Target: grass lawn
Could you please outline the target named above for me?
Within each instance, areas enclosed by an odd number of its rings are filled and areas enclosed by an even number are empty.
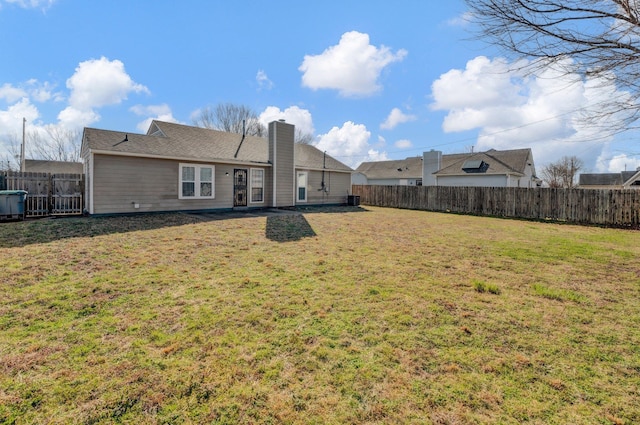
[[[0,224],[0,424],[231,424],[242,423],[267,424],[640,424],[640,232],[369,207],[342,207],[263,215],[203,215],[169,214],[128,217],[50,219]]]

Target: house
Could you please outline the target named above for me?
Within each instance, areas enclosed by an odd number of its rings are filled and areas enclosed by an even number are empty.
[[[43,160],[25,159],[25,172],[36,172],[52,174],[83,174],[83,166],[82,162],[56,161]]]
[[[84,129],[81,152],[84,161],[86,206],[90,214],[174,211],[199,211],[325,204],[345,204],[350,190],[352,169],[310,145],[294,143],[294,126],[281,120],[269,123],[269,139],[153,120],[146,134],[126,134],[122,132],[88,128]]]
[[[541,185],[541,180],[537,178],[531,149],[520,149],[499,151],[494,149],[484,152],[475,152],[459,154],[443,154],[439,151],[424,152],[422,157],[412,157],[402,160],[370,162],[363,163],[356,169],[352,179],[353,184],[398,185],[453,186],[506,187],[537,187]]]
[[[586,189],[640,189],[640,169],[633,171],[625,171],[617,173],[588,173],[580,174],[578,187]]]
[[[423,161],[423,157],[410,157],[403,160],[394,160],[370,162],[363,162],[352,175],[352,183],[362,185],[407,185],[411,186],[422,185]]]

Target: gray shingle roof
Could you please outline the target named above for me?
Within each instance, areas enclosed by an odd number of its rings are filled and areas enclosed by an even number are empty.
[[[485,152],[454,154],[443,155],[441,169],[434,175],[469,175],[462,170],[464,164],[468,161],[483,161],[489,166],[483,174],[500,174],[511,174],[524,175],[525,170],[531,153],[531,149],[519,149],[498,151],[493,149]]]
[[[147,156],[174,159],[214,162],[268,163],[268,139],[252,136],[245,136],[244,141],[242,135],[203,128],[159,121],[153,121],[147,134],[126,134],[122,132],[89,128],[85,128],[83,139],[83,151],[90,150],[124,155]],[[310,145],[295,144],[296,167],[301,167],[323,169],[323,152]],[[330,170],[351,172],[351,168],[327,155],[326,160],[326,169]],[[126,135],[127,141],[123,141]]]
[[[470,175],[462,170],[464,163],[470,161],[486,162],[489,166],[484,174],[509,174],[524,175],[528,161],[530,161],[531,149],[515,149],[502,151],[492,150],[485,152],[454,154],[448,154],[442,155],[440,170],[434,174],[439,175]],[[410,157],[403,160],[364,162],[355,170],[372,179],[407,178],[422,178],[422,157]],[[397,169],[404,170],[401,172]]]
[[[638,174],[638,171],[624,171],[617,173],[584,173],[579,175],[579,186],[621,186]]]
[[[368,179],[382,179],[405,178],[422,178],[422,157],[411,157],[401,160],[394,160],[370,162],[363,162],[355,171],[366,175]]]

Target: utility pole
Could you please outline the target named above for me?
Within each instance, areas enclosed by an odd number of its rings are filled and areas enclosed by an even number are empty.
[[[20,171],[23,172],[25,171],[25,136],[26,122],[26,118],[23,117],[23,132],[22,137],[21,154]]]

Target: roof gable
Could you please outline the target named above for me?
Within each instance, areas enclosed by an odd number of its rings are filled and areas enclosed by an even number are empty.
[[[530,162],[531,153],[531,149],[520,149],[499,151],[494,149],[484,152],[442,155],[442,160],[441,169],[434,174],[439,176],[446,175],[459,175],[476,174],[480,172],[484,174],[498,175],[509,174],[524,175],[527,166]],[[469,164],[477,166],[472,168]]]
[[[416,178],[422,178],[422,157],[411,157],[401,160],[395,160],[368,162],[364,162],[355,170],[365,175],[370,179]]]

